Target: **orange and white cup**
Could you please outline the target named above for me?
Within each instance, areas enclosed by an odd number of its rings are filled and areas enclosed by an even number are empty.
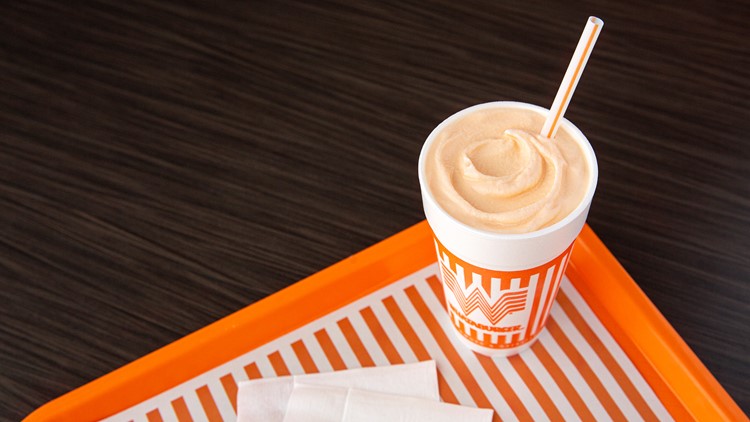
[[[546,116],[548,109],[525,103],[501,101],[469,107],[449,117],[434,129],[427,139],[421,151],[418,170],[424,209],[429,224],[433,231],[449,316],[458,337],[467,347],[482,354],[493,356],[509,356],[520,352],[531,346],[544,326],[560,285],[574,242],[585,222],[597,183],[598,169],[594,151],[583,133],[564,118],[561,125],[581,146],[590,169],[589,180],[580,181],[588,186],[582,202],[567,216],[555,224],[533,232],[518,234],[502,234],[472,227],[459,221],[447,213],[436,201],[425,178],[426,155],[437,135],[444,127],[466,115],[487,108],[504,108],[532,110]]]

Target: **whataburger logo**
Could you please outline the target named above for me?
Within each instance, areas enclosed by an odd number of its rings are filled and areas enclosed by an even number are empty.
[[[464,315],[468,315],[476,309],[479,309],[486,318],[493,324],[499,323],[504,317],[513,312],[524,311],[526,304],[528,287],[516,290],[505,291],[501,296],[494,304],[490,305],[486,298],[478,289],[474,289],[467,297],[459,285],[453,272],[443,264],[441,264],[442,273],[444,277],[444,281],[455,297]]]

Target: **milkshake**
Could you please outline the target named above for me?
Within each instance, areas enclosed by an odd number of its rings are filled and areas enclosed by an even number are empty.
[[[582,147],[569,132],[562,129],[553,140],[538,134],[544,122],[544,116],[532,110],[507,108],[487,108],[463,116],[441,129],[432,143],[425,162],[425,173],[430,189],[436,200],[451,216],[472,227],[499,233],[526,233],[550,226],[570,214],[583,199],[590,171]]]
[[[548,111],[534,105],[512,102],[494,102],[468,108],[448,118],[431,133],[422,149],[419,162],[419,175],[425,213],[435,236],[435,245],[446,297],[446,307],[458,337],[470,348],[484,354],[505,356],[517,353],[530,346],[544,326],[569,259],[573,242],[584,224],[596,185],[597,167],[595,155],[585,136],[564,118],[555,137],[551,140],[539,134]]]

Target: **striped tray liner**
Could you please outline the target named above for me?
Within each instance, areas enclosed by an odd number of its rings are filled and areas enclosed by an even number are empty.
[[[277,339],[111,417],[105,421],[235,421],[237,383],[250,379],[414,362],[433,359],[438,363],[440,395],[444,402],[495,409],[495,420],[555,420],[610,421],[673,420],[646,381],[566,277],[545,328],[529,351],[509,358],[490,358],[476,354],[463,347],[453,332],[446,310],[436,264],[431,265]]]

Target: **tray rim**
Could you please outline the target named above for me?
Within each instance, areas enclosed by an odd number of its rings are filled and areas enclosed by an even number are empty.
[[[42,405],[25,418],[25,422],[98,420],[113,415],[207,371],[431,264],[435,261],[434,249],[423,244],[432,244],[432,232],[425,220],[368,248],[190,334]],[[634,364],[676,420],[749,420],[743,412],[638,286],[589,226],[585,225],[576,242],[567,272],[573,284]],[[316,307],[297,305],[315,299]],[[599,282],[587,283],[580,281],[593,277]],[[278,312],[286,312],[285,319],[276,318]],[[242,330],[243,336],[231,335]]]

